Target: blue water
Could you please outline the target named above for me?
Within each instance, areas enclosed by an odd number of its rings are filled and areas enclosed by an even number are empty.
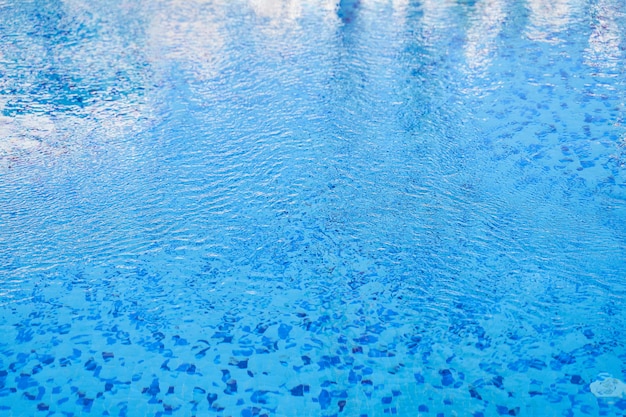
[[[0,416],[484,416],[626,416],[626,397],[596,397],[590,386],[607,375],[626,381],[626,4],[620,0],[341,1],[327,0],[173,1],[0,0]]]

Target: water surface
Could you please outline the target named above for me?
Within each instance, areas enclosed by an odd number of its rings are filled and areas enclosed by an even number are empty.
[[[503,1],[292,1],[112,1],[0,1],[0,386],[0,415],[222,416],[366,416],[623,415],[626,399],[595,397],[589,386],[605,373],[626,381],[625,315],[626,231],[626,6],[619,0]]]

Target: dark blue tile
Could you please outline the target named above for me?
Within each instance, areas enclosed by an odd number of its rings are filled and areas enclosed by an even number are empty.
[[[225,394],[231,395],[235,393],[237,393],[238,387],[237,382],[235,379],[231,379],[226,382],[226,388],[224,391]]]
[[[307,385],[301,384],[291,389],[290,391],[293,396],[304,396],[304,394],[309,392],[309,385]]]
[[[580,375],[572,375],[570,381],[572,384],[581,385],[585,383],[585,382]]]
[[[85,369],[89,371],[95,371],[98,365],[94,358],[91,358],[87,360],[84,365]]]
[[[614,405],[619,409],[623,411],[626,410],[626,400],[622,398],[621,398],[615,402]]]
[[[385,351],[374,348],[370,348],[368,352],[368,357],[375,358],[387,357],[387,352]]]
[[[330,393],[326,389],[322,389],[318,397],[318,401],[323,411],[324,410],[325,410],[330,406],[331,402],[331,397]]]
[[[365,335],[358,338],[354,339],[355,342],[360,344],[362,345],[375,343],[378,341],[378,337],[371,335]]]
[[[284,340],[288,338],[289,336],[289,334],[293,327],[288,325],[282,324],[281,324],[278,329],[278,335],[280,339]]]
[[[260,415],[261,409],[257,407],[247,407],[241,411],[241,417],[256,417]]]
[[[253,403],[263,404],[267,404],[269,400],[268,401],[267,395],[270,391],[260,390],[256,390],[258,391],[254,391],[250,398]]]
[[[439,371],[439,373],[442,378],[442,384],[443,386],[447,386],[452,385],[455,381],[451,371],[448,369],[443,369]]]
[[[156,378],[152,381],[150,386],[143,389],[141,393],[147,394],[153,397],[160,393],[160,389],[159,382],[157,378]]]
[[[39,357],[40,362],[44,364],[45,365],[49,365],[54,362],[55,359],[54,356],[48,354],[44,354]]]
[[[17,388],[21,390],[25,390],[32,387],[38,386],[38,382],[29,375],[27,374],[21,374],[20,376],[16,378],[17,386]]]

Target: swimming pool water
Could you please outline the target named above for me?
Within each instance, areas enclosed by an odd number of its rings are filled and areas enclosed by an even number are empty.
[[[620,0],[341,1],[199,0],[113,1],[53,0],[0,2],[0,394],[1,416],[484,416],[626,416],[626,397],[596,397],[589,384],[610,376],[626,381],[626,69],[626,5]]]

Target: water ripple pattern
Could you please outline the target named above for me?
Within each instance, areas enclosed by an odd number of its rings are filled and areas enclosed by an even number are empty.
[[[421,0],[158,0],[152,1],[0,0],[0,332],[0,416],[412,416],[622,416],[626,409],[626,306],[626,6],[621,0]]]

